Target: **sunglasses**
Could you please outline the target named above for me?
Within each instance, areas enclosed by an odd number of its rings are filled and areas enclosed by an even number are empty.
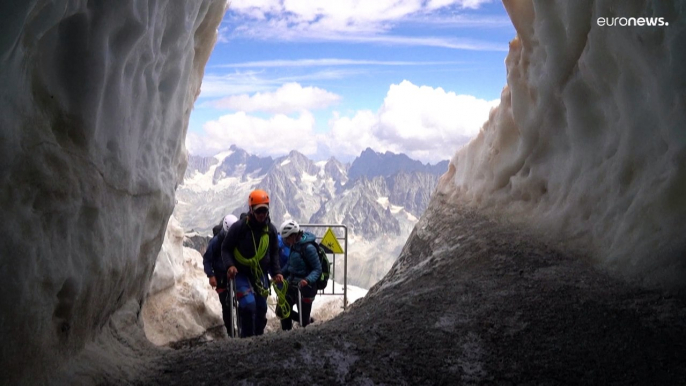
[[[263,207],[259,207],[261,208],[258,208],[253,211],[255,214],[262,215],[268,213],[268,208]]]

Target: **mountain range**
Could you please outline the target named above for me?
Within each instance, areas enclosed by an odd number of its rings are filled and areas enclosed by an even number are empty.
[[[252,155],[233,145],[229,150],[210,157],[190,155],[183,183],[177,189],[177,203],[174,214],[185,230],[210,235],[212,228],[228,213],[239,215],[247,210],[247,197],[253,189],[265,189],[270,195],[270,217],[277,228],[284,219],[292,218],[302,224],[344,224],[348,230],[348,283],[367,288],[383,276],[396,258],[415,224],[428,205],[439,176],[447,170],[448,160],[434,165],[424,164],[403,154],[380,153],[368,148],[350,163],[342,163],[334,158],[316,163],[297,151],[291,151],[288,155],[276,158]],[[325,231],[321,228],[305,229],[321,236]],[[343,236],[339,228],[333,228],[338,238]],[[337,268],[343,262],[339,258]]]

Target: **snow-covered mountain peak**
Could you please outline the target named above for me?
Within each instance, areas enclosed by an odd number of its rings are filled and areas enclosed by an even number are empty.
[[[347,220],[352,224],[366,223],[371,225],[354,227],[364,231],[366,238],[372,239],[385,234],[398,235],[399,227],[391,218],[386,225],[381,213],[389,206],[382,207],[375,201],[380,197],[388,197],[389,205],[402,208],[416,218],[426,206],[437,181],[438,173],[431,173],[420,162],[412,160],[403,154],[381,153],[368,149],[356,160],[359,174],[354,183],[348,185],[350,164],[344,164],[333,157],[324,162],[314,162],[296,150],[291,151],[288,155],[276,158],[255,156],[233,145],[229,150],[212,158],[217,164],[189,172],[177,193],[180,204],[177,208],[177,216],[185,229],[207,232],[226,213],[239,214],[246,211],[245,200],[250,190],[260,188],[268,191],[271,198],[271,217],[278,222],[285,217],[291,217],[303,223],[321,221],[340,223]],[[373,169],[374,161],[381,158],[388,160],[383,167],[383,172]],[[209,162],[199,162],[197,157],[190,156],[189,169]],[[370,175],[360,174],[364,170],[370,170]],[[357,213],[350,218],[349,211]],[[378,212],[379,216],[370,216]]]
[[[388,151],[384,153],[376,152],[370,148],[366,148],[352,163],[348,171],[348,178],[355,179],[364,176],[370,177],[377,176],[389,177],[399,172],[412,172],[416,171],[434,174],[441,174],[448,170],[448,161],[443,161],[435,165],[423,164],[419,161],[413,160],[404,154],[398,154]]]
[[[276,158],[254,156],[234,146],[228,151],[206,159],[190,156],[188,169],[193,169],[178,188],[175,215],[185,229],[210,234],[212,228],[228,213],[239,215],[247,210],[246,200],[250,191],[257,188],[266,190],[270,195],[270,217],[276,225],[288,217],[305,224],[342,224],[347,225],[351,236],[363,241],[355,245],[364,245],[364,252],[351,249],[351,260],[358,258],[363,260],[370,250],[383,250],[394,251],[387,258],[394,258],[427,205],[437,183],[439,173],[432,173],[420,163],[404,155],[381,154],[369,149],[357,159],[368,160],[385,157],[390,160],[384,167],[383,174],[372,169],[371,175],[361,174],[354,180],[349,177],[350,164],[345,164],[332,157],[326,161],[314,162],[298,151],[291,151],[288,155]],[[356,283],[366,287],[380,278],[381,271],[370,275],[364,268],[357,275],[365,279]],[[394,162],[399,159],[405,162]]]

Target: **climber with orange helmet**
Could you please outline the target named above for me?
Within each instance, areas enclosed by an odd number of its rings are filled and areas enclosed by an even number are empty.
[[[279,247],[276,227],[270,222],[269,211],[269,197],[266,191],[258,189],[250,193],[248,201],[249,210],[246,217],[234,223],[229,229],[221,246],[221,254],[224,264],[227,268],[227,275],[229,279],[235,279],[236,289],[236,295],[239,304],[238,309],[241,326],[241,337],[246,337],[263,334],[266,325],[267,299],[269,295],[269,274],[276,283],[282,283],[283,279],[279,262]]]

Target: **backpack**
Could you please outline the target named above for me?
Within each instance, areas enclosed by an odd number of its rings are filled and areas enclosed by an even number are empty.
[[[314,246],[317,251],[320,262],[322,269],[322,273],[317,280],[315,285],[317,290],[322,290],[326,288],[330,277],[330,273],[331,269],[329,260],[326,252],[319,243],[318,245],[315,241],[307,242]],[[307,264],[307,260],[303,257],[303,261]]]

